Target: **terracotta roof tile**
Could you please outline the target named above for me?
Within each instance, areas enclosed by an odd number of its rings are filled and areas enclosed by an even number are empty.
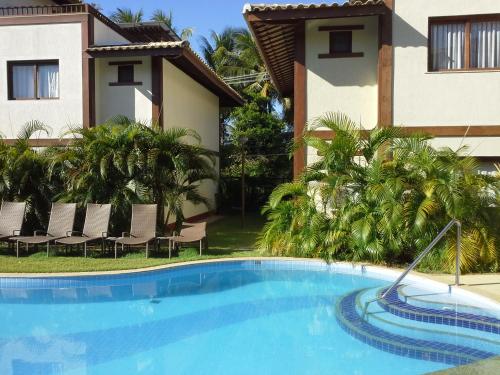
[[[148,50],[170,48],[181,48],[189,46],[189,43],[186,41],[180,41],[178,42],[158,42],[142,43],[138,43],[118,45],[113,45],[95,46],[88,48],[88,52],[116,51],[141,50]]]
[[[332,8],[339,7],[347,7],[360,6],[375,5],[384,4],[384,0],[350,0],[343,3],[327,3],[305,4],[301,3],[295,4],[245,4],[243,11],[245,13],[253,12],[286,10],[305,9]]]

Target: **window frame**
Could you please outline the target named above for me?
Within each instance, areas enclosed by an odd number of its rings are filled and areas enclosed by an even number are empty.
[[[449,16],[441,17],[430,17],[428,23],[428,32],[427,39],[428,43],[427,47],[428,57],[427,56],[428,62],[427,71],[430,73],[443,73],[466,72],[483,72],[500,71],[500,67],[494,67],[484,68],[471,66],[471,24],[477,22],[500,21],[500,14],[484,14],[480,15]],[[433,69],[432,36],[432,26],[435,25],[449,24],[452,23],[463,23],[465,27],[464,64],[464,68],[458,69]]]
[[[116,82],[109,82],[109,86],[139,86],[143,85],[143,82],[137,81],[135,81],[136,76],[135,75],[136,71],[135,66],[137,65],[141,65],[143,61],[137,60],[139,61],[112,61],[107,64],[110,66],[115,66],[117,67],[116,72]],[[119,69],[124,66],[128,66],[132,67],[132,81],[119,81]]]
[[[38,87],[39,71],[40,66],[49,65],[57,65],[59,72],[60,64],[58,59],[50,59],[46,60],[13,60],[7,61],[7,70],[8,100],[20,101],[33,100],[60,100],[60,79],[59,77],[58,90],[58,97],[39,97],[38,91]],[[13,89],[13,82],[14,78],[13,73],[15,66],[32,66],[34,75],[34,97],[16,98],[15,99]]]
[[[353,31],[357,31],[364,30],[366,26],[359,24],[361,25],[344,25],[322,26],[318,27],[319,32],[329,32],[329,41],[328,45],[329,51],[328,53],[323,53],[318,55],[318,58],[322,59],[329,58],[349,58],[364,57],[364,52],[353,52]],[[334,52],[333,48],[335,35],[339,33],[345,34],[350,33],[350,52]]]

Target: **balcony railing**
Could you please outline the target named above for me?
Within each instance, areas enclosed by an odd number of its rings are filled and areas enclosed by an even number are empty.
[[[73,5],[47,6],[30,6],[8,7],[0,7],[0,17],[11,16],[27,16],[50,15],[66,14],[79,13],[85,13],[89,12],[90,7],[86,4],[71,4]]]

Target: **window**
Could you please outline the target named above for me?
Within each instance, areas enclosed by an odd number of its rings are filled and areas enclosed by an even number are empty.
[[[113,61],[108,63],[111,66],[116,66],[117,70],[117,81],[108,83],[111,86],[137,86],[142,85],[142,82],[135,82],[135,65],[141,65],[143,61]]]
[[[500,16],[496,17],[473,17],[458,19],[431,19],[430,24],[430,33],[429,70],[434,71],[459,70],[477,70],[500,69]]]
[[[343,58],[362,57],[364,56],[363,52],[353,52],[353,31],[360,31],[364,30],[364,25],[335,25],[331,26],[321,26],[317,28],[319,32],[325,31],[329,33],[329,53],[319,54],[317,58]]]
[[[330,54],[343,53],[352,53],[352,31],[342,31],[338,32],[330,32]]]
[[[120,65],[122,66],[118,66],[118,82],[121,83],[133,83],[134,81],[134,66],[132,65]]]
[[[57,60],[49,61],[24,61],[20,62],[14,61],[8,62],[8,92],[9,100],[20,100],[55,99],[59,98],[59,64]]]

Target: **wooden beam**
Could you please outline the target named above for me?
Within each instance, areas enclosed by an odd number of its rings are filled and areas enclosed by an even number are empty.
[[[305,22],[301,22],[296,28],[295,47],[294,76],[294,97],[293,101],[294,105],[294,139],[297,140],[302,136],[306,125],[307,107],[307,93],[306,95],[307,84],[305,46]],[[295,151],[293,159],[293,168],[294,178],[297,179],[304,169],[306,160],[305,149],[306,148],[302,147]]]
[[[461,125],[455,126],[435,125],[433,126],[395,126],[395,128],[399,130],[404,134],[408,135],[413,134],[427,134],[436,137],[500,137],[500,125],[483,125],[467,126]],[[309,134],[325,140],[333,139],[336,133],[326,130],[318,130],[307,133]],[[361,130],[362,136],[367,135],[370,130]]]
[[[387,12],[379,15],[379,41],[378,64],[378,127],[389,127],[393,125],[393,55],[392,18],[393,0],[385,0]]]
[[[152,90],[152,120],[153,124],[158,124],[162,129],[164,125],[163,118],[163,58],[155,56],[151,58],[151,68]]]
[[[82,38],[81,45],[82,43],[82,82],[83,122],[83,127],[88,128],[95,125],[95,61],[84,52],[94,43],[94,20],[92,15],[86,14],[81,22]]]
[[[249,22],[277,22],[277,23],[285,21],[290,23],[304,21],[302,20],[348,17],[354,17],[371,16],[383,14],[386,12],[386,6],[380,5],[348,6],[334,6],[315,8],[285,9],[275,10],[255,11],[250,13],[246,13],[246,17]]]

